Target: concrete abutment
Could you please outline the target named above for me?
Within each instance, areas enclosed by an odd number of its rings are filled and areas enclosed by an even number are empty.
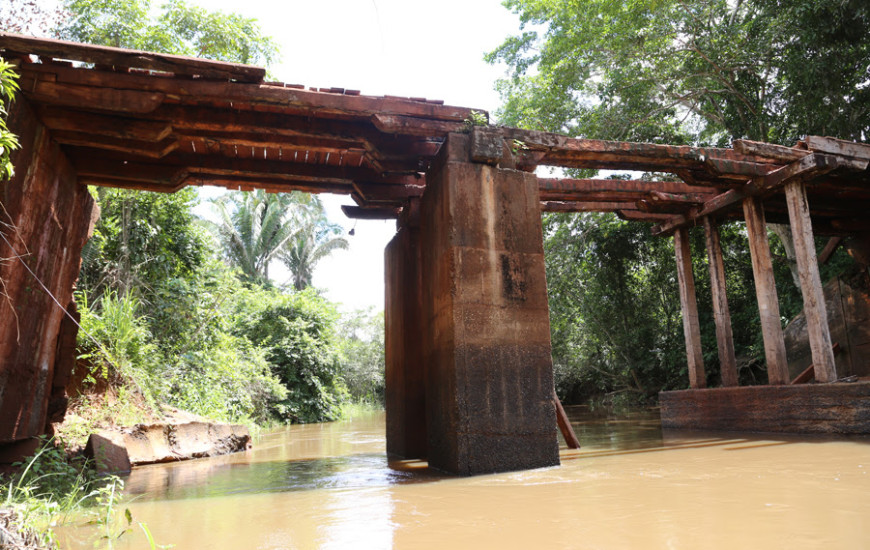
[[[450,134],[429,176],[420,207],[419,258],[408,251],[408,244],[415,232],[403,226],[387,251],[387,342],[402,342],[402,346],[387,344],[387,386],[388,450],[401,455],[409,436],[396,436],[399,425],[427,434],[426,456],[431,467],[454,473],[468,475],[557,465],[559,460],[553,391],[553,375],[538,187],[535,175],[474,161],[470,134]],[[415,335],[406,330],[417,320],[407,307],[413,300],[405,300],[401,309],[392,302],[391,296],[417,297],[415,288],[394,288],[410,281],[402,275],[412,271],[416,261],[420,266],[420,331]],[[425,376],[425,431],[418,411],[392,396],[411,381],[419,385],[421,375]],[[403,456],[419,458],[421,453],[416,449]],[[401,316],[411,324],[397,322]]]

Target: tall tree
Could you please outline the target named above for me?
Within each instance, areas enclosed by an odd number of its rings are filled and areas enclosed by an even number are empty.
[[[310,196],[296,192],[285,194],[271,194],[261,190],[250,192],[230,193],[219,198],[214,203],[220,217],[218,232],[230,264],[240,268],[246,280],[259,283],[269,281],[269,266],[272,261],[278,259],[287,245],[296,238],[304,224],[305,205],[311,201]]]
[[[589,137],[670,142],[688,141],[723,144],[737,137],[789,144],[807,132],[850,139],[867,139],[870,121],[870,4],[862,0],[634,0],[619,2],[607,0],[506,0],[505,5],[520,15],[524,32],[508,39],[486,57],[491,62],[505,62],[511,75],[497,84],[505,102],[500,114],[505,122]]]
[[[280,258],[293,275],[293,284],[296,290],[302,290],[312,284],[313,273],[317,263],[334,251],[348,248],[348,242],[341,234],[341,227],[328,221],[324,210],[319,200],[315,198],[306,214],[302,220],[299,230],[281,251]]]
[[[170,0],[155,11],[150,0],[66,0],[64,6],[71,16],[56,30],[59,37],[81,42],[191,56],[249,64],[270,64],[277,59],[277,47],[272,38],[263,35],[256,20],[232,13],[210,12],[196,6],[190,6],[182,0]]]

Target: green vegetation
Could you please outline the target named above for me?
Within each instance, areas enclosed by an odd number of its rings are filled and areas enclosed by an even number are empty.
[[[68,458],[62,449],[55,446],[52,441],[44,440],[34,455],[28,461],[12,465],[17,468],[14,474],[7,475],[2,478],[3,501],[0,505],[0,522],[4,523],[3,548],[56,548],[52,526],[66,523],[73,516],[81,517],[84,511],[91,522],[100,526],[100,531],[105,537],[114,538],[123,534],[123,528],[119,533],[115,513],[123,483],[117,476],[97,476],[82,458]],[[131,520],[127,510],[128,526]]]
[[[504,102],[497,116],[503,124],[584,137],[660,143],[728,146],[733,138],[744,138],[791,145],[804,134],[830,135],[862,141],[870,134],[870,6],[858,0],[709,0],[686,2],[679,0],[583,0],[506,0],[503,4],[521,17],[523,33],[508,38],[486,57],[490,63],[505,62],[509,75],[497,84]],[[688,382],[671,241],[651,236],[647,225],[620,221],[609,215],[545,214],[544,220],[554,359],[558,392],[572,403],[603,394],[631,403],[652,400],[659,390],[685,387]],[[721,227],[729,299],[741,380],[764,380],[764,358],[747,245],[741,223]],[[718,364],[703,235],[695,230],[691,244],[709,383],[718,384]],[[792,318],[803,305],[790,273],[789,233],[771,225],[777,284],[783,318]],[[849,268],[850,260],[841,252],[823,277]]]
[[[13,69],[13,66],[0,57],[0,182],[11,178],[14,172],[13,166],[10,160],[11,152],[18,147],[17,137],[13,133],[9,132],[6,123],[8,105],[13,101],[15,93],[18,89],[17,76]]]

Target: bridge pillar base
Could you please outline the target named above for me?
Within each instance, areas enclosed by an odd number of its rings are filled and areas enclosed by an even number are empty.
[[[559,465],[545,270],[538,186],[534,174],[471,161],[471,135],[450,134],[429,174],[420,212],[422,313],[422,340],[426,374],[425,399],[429,466],[449,472],[468,475]]]
[[[385,298],[386,420],[387,450],[388,454],[405,458],[424,459],[427,452],[427,437],[425,407],[425,373],[421,341],[421,300],[420,239],[419,220],[403,219],[399,231],[386,248],[385,259]]]

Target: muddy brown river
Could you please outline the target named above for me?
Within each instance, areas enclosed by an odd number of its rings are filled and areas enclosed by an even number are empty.
[[[60,532],[61,548],[147,549],[151,547],[138,523],[145,523],[158,545],[173,545],[178,549],[460,549],[467,548],[530,549],[870,549],[870,439],[799,438],[734,434],[662,433],[655,411],[621,416],[592,414],[582,409],[568,409],[583,447],[579,452],[561,448],[562,467],[467,478],[451,477],[427,470],[424,463],[387,461],[382,414],[345,422],[287,427],[262,434],[253,451],[236,455],[137,469],[126,481],[127,504],[133,516],[133,529],[114,541],[94,541],[95,527],[73,527]]]

